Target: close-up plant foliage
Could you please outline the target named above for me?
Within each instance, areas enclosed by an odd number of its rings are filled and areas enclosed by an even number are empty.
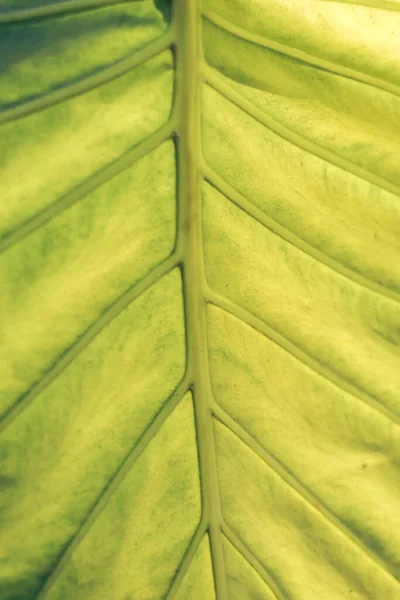
[[[0,600],[400,600],[400,0],[49,0],[0,0]]]

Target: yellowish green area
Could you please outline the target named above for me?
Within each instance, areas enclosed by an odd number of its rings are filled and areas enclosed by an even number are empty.
[[[96,10],[67,15],[60,19],[46,20],[34,20],[16,25],[4,26],[0,42],[0,54],[9,67],[0,73],[0,104],[2,108],[20,102],[28,102],[36,97],[83,79],[133,55],[166,32],[167,25],[161,12],[156,11],[150,2],[140,1],[100,7]],[[131,35],[134,27],[135,34]]]
[[[95,504],[126,457],[134,448],[160,409],[182,379],[185,369],[185,356],[180,274],[174,271],[158,282],[122,312],[30,406],[2,433],[0,445],[2,471],[1,510],[1,530],[4,541],[0,550],[0,579],[4,598],[30,598],[37,592],[60,553],[84,522]],[[189,470],[195,483],[197,470],[194,441],[190,436],[191,411],[187,408],[183,415],[181,441],[177,435],[178,420],[171,431],[167,426],[161,438],[170,437],[172,461],[182,460],[183,468]],[[163,475],[168,469],[168,457],[165,447],[157,460],[165,460],[146,483],[151,488],[154,477],[160,477],[160,485],[173,485]],[[145,466],[159,454],[149,451],[139,471],[142,482],[146,472]],[[198,495],[189,490],[190,502],[199,503]],[[116,519],[115,527],[123,532],[125,526]],[[145,498],[147,493],[137,484],[137,491]],[[186,493],[184,484],[178,482],[180,491]],[[185,436],[189,436],[190,444],[186,449]],[[185,459],[182,453],[190,453]]]
[[[0,161],[2,165],[2,200],[0,210],[0,238],[54,202],[73,191],[75,187],[122,155],[158,129],[167,121],[170,113],[173,77],[171,52],[167,51],[119,78],[89,92],[23,118],[2,126],[2,135],[0,139]]]
[[[237,191],[268,216],[305,242],[355,271],[400,292],[400,248],[398,242],[398,232],[400,228],[400,207],[397,196],[318,157],[318,148],[313,148],[315,153],[305,151],[265,126],[207,86],[204,93],[204,107],[203,149],[206,162]],[[304,129],[303,141],[316,140],[324,147],[328,146],[320,125],[327,129],[330,124],[334,133],[331,137],[338,155],[342,156],[343,142],[350,139],[349,130],[358,140],[360,129],[367,137],[368,131],[363,123],[358,122],[355,132],[349,119],[331,106],[321,109],[321,121],[316,120],[316,107],[311,102],[309,90],[305,93],[307,104],[306,109],[312,111],[311,126],[305,119],[304,100],[298,100],[301,110],[297,120],[293,105],[289,105],[284,93],[279,88],[275,94],[269,93],[270,102],[267,113],[279,118],[295,132]],[[374,153],[381,151],[389,136],[390,146],[395,145],[398,151],[400,132],[396,133],[400,108],[400,101],[387,93],[388,103],[396,108],[392,113],[397,125],[387,118],[387,127],[393,134],[383,136],[384,117],[391,111],[383,111],[381,101],[375,101],[375,113],[380,109],[379,119],[369,118],[368,123],[371,129],[376,121],[380,145],[369,136],[369,158],[375,169],[381,167],[382,161],[377,161]],[[386,154],[392,162],[397,177],[400,158],[389,150]],[[351,95],[352,110],[359,111],[360,97]],[[348,156],[360,160],[361,153],[357,145]],[[341,123],[346,133],[338,136],[336,121]],[[311,138],[312,128],[319,125],[318,136]],[[252,95],[265,98],[248,86]],[[282,112],[278,115],[272,110],[275,106]],[[350,85],[357,88],[361,87],[350,80]],[[287,86],[295,85],[290,77]],[[330,101],[333,95],[325,93]],[[300,80],[305,85],[309,80]],[[286,103],[287,111],[281,106]]]
[[[229,23],[250,33],[287,46],[290,53],[305,52],[313,58],[328,61],[339,67],[345,67],[353,69],[360,73],[378,77],[386,82],[399,85],[400,81],[400,57],[398,49],[398,43],[400,19],[399,9],[391,11],[378,8],[385,5],[384,1],[371,2],[375,7],[362,6],[363,0],[354,5],[328,0],[297,0],[295,4],[289,6],[286,0],[241,0],[202,0],[204,11],[212,11]]]
[[[351,597],[350,593],[356,598],[389,598],[394,600],[398,592],[398,583],[383,571],[374,568],[358,549],[356,545],[351,544],[295,492],[248,447],[222,425],[217,424],[216,433],[221,502],[226,521],[261,562],[282,590],[283,597],[293,597],[305,600],[326,597],[333,600]]]
[[[1,385],[1,409],[3,410],[25,393],[112,303],[171,253],[175,242],[176,208],[175,204],[174,151],[172,143],[167,142],[68,209],[0,256],[1,306],[1,336],[3,341],[0,349],[3,365]],[[154,190],[154,176],[159,183]]]
[[[370,175],[378,175],[398,185],[400,181],[398,166],[400,158],[398,143],[400,128],[398,117],[400,106],[400,98],[382,89],[368,85],[360,86],[354,80],[341,76],[337,73],[323,70],[314,65],[286,56],[267,47],[261,47],[228,32],[210,21],[205,21],[204,40],[208,63],[221,73],[227,84],[265,113],[268,118],[288,127],[287,136],[298,134],[304,139],[304,145],[312,151],[332,151],[333,159],[348,161],[364,168]]]
[[[368,546],[375,548],[391,564],[398,565],[400,561],[399,531],[400,527],[399,511],[400,493],[398,482],[398,464],[400,441],[400,427],[321,376],[283,348],[233,316],[218,308],[210,306],[208,311],[210,368],[214,399],[269,453],[269,457],[290,468],[280,472],[297,487],[300,482],[318,498]]]
[[[135,596],[147,600],[164,597],[175,570],[193,534],[200,518],[200,497],[192,402],[189,393],[171,415],[137,461],[77,551],[69,564],[48,596],[52,600],[63,600],[68,597],[86,600],[117,598],[135,600]]]
[[[398,600],[400,596],[400,171],[400,3],[396,0],[297,0],[145,0],[126,2],[71,0],[33,5],[30,0],[0,0],[0,600]]]
[[[381,402],[398,415],[399,411],[400,364],[398,347],[400,340],[400,312],[398,303],[368,290],[333,271],[290,244],[235,206],[225,197],[206,183],[204,193],[204,226],[206,275],[211,287],[260,319],[320,363]]]

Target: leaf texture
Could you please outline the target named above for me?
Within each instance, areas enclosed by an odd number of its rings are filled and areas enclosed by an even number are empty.
[[[26,0],[0,1],[0,145],[1,181],[0,225],[0,600],[397,600],[400,596],[400,169],[400,3],[396,0],[299,0],[292,4],[282,0],[136,0],[130,1],[70,0],[32,5]]]

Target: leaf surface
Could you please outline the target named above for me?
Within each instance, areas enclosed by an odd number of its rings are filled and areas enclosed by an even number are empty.
[[[140,0],[136,1],[70,0],[35,5],[19,0],[0,2],[0,161],[2,166],[0,216],[0,532],[0,600],[343,600],[397,600],[400,596],[400,309],[400,4],[395,0],[300,0],[292,5],[283,0]]]

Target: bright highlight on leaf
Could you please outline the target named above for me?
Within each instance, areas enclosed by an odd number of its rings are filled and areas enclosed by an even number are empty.
[[[67,0],[33,6],[28,0],[0,0],[0,363],[0,600],[396,600],[400,599],[400,6],[399,0],[131,0]]]

